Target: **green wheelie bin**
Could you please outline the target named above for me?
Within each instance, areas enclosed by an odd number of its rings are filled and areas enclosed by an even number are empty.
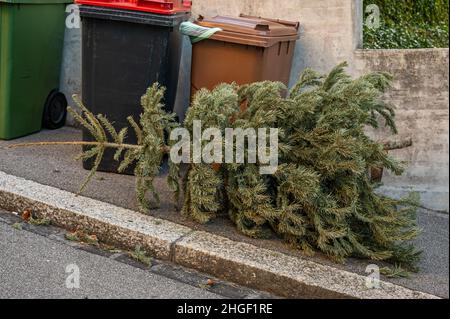
[[[67,112],[67,101],[64,95],[58,91],[65,29],[65,9],[70,0],[0,0],[0,139],[12,139],[36,132],[44,126],[50,129],[55,129],[64,125]]]

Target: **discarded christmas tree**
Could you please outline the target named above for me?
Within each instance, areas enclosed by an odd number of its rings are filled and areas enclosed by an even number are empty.
[[[218,209],[228,209],[229,215],[242,233],[254,237],[261,237],[271,229],[295,246],[309,253],[319,250],[339,262],[352,255],[377,260],[386,260],[412,270],[419,258],[419,254],[412,245],[404,244],[416,237],[419,232],[416,226],[415,208],[418,200],[412,196],[404,200],[398,201],[377,194],[368,174],[371,167],[383,167],[397,174],[403,173],[403,167],[386,153],[382,145],[371,140],[364,132],[366,124],[377,128],[380,116],[396,134],[394,109],[381,100],[382,93],[391,86],[391,77],[384,73],[371,73],[353,81],[344,71],[346,64],[340,64],[325,78],[310,70],[305,71],[287,99],[281,95],[286,88],[280,83],[265,82],[248,85],[238,88],[233,85],[222,85],[211,92],[201,90],[187,116],[186,128],[192,127],[192,119],[200,119],[205,126],[219,127],[262,128],[280,128],[280,166],[273,176],[260,175],[257,164],[223,165],[220,171],[216,172],[204,165],[203,170],[208,170],[218,183],[225,183],[226,191],[221,195],[218,185],[202,185],[194,182],[187,191],[198,195],[197,199],[190,196],[184,207],[197,221],[204,221],[215,215]],[[188,181],[202,180],[202,172],[191,171]],[[209,204],[202,207],[195,206],[205,199],[206,193]],[[210,118],[217,119],[211,123]]]
[[[403,166],[388,155],[383,145],[370,139],[364,131],[366,126],[378,127],[380,119],[396,134],[394,109],[382,101],[381,96],[391,85],[391,77],[384,73],[371,73],[354,80],[345,73],[346,64],[340,64],[326,78],[311,70],[306,70],[295,87],[290,91],[287,98],[283,97],[287,90],[283,84],[274,82],[262,82],[239,87],[234,84],[223,84],[211,91],[204,89],[198,92],[187,115],[184,127],[192,133],[194,121],[201,120],[204,129],[217,128],[224,132],[226,128],[279,128],[279,166],[275,174],[260,175],[261,163],[249,164],[198,163],[189,165],[186,174],[180,177],[180,167],[169,160],[170,170],[168,181],[176,196],[176,202],[183,195],[183,213],[202,223],[210,221],[219,213],[227,213],[240,231],[248,236],[261,237],[272,231],[292,245],[308,253],[319,251],[340,262],[351,256],[389,262],[396,265],[396,269],[414,271],[421,255],[409,242],[419,235],[415,215],[418,199],[413,195],[403,200],[395,200],[375,193],[378,185],[371,182],[369,171],[374,168],[384,168],[397,174],[402,174]],[[123,152],[126,158],[121,164],[121,170],[136,161],[137,197],[143,210],[148,211],[150,203],[146,193],[151,192],[156,204],[159,198],[151,182],[159,173],[164,153],[169,153],[172,145],[166,142],[165,135],[178,126],[173,116],[165,113],[162,103],[164,89],[154,84],[142,99],[143,113],[138,124],[130,118],[130,123],[138,137],[138,145],[123,144],[126,131],[116,132],[107,119],[100,115],[96,117],[80,104],[83,113],[74,117],[93,134],[97,141],[91,150],[81,155],[82,160],[96,156],[98,164],[106,147],[117,148],[117,160]],[[113,137],[110,143],[106,133]],[[246,149],[245,156],[251,156]]]

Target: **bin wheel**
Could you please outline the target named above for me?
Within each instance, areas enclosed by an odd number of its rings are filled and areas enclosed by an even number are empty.
[[[54,89],[49,95],[47,99],[44,107],[43,122],[43,127],[50,129],[57,129],[63,127],[65,124],[67,116],[67,106],[68,104],[65,95],[58,91]]]

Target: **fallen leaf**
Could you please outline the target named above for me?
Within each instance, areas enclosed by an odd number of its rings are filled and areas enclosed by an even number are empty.
[[[207,281],[207,285],[211,287],[215,285],[215,281],[211,279],[208,279]]]
[[[28,222],[31,218],[32,217],[32,213],[31,210],[27,209],[23,211],[21,216],[23,220]]]
[[[85,235],[84,240],[82,240],[91,245],[98,245],[98,239],[96,235]]]

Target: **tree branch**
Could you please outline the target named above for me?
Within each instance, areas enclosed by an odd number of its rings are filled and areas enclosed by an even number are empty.
[[[60,146],[64,145],[73,146],[102,146],[106,148],[112,148],[119,149],[117,148],[134,149],[139,149],[143,147],[139,145],[127,144],[122,144],[105,142],[91,142],[77,141],[75,142],[35,142],[29,143],[13,144],[8,146],[7,148],[20,148],[24,147],[45,146]]]
[[[412,146],[413,144],[412,138],[411,137],[409,138],[397,140],[389,141],[382,142],[383,146],[384,144],[384,149],[387,151],[397,150],[407,148]]]

